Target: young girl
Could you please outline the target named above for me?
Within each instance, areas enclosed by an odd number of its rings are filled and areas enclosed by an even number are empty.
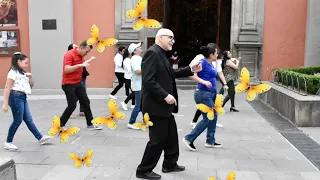
[[[27,95],[31,93],[31,88],[33,87],[34,83],[32,78],[31,73],[27,73],[28,64],[29,60],[28,60],[27,56],[19,52],[15,52],[12,58],[11,64],[11,68],[8,74],[4,92],[4,98],[3,111],[6,112],[8,111],[8,106],[10,106],[13,116],[13,121],[9,129],[7,139],[4,145],[4,149],[11,150],[15,150],[19,149],[12,143],[15,133],[22,122],[22,119],[26,124],[28,128],[39,141],[40,144],[42,145],[50,141],[53,138],[50,136],[42,135],[38,130],[35,125],[32,118],[27,101]]]

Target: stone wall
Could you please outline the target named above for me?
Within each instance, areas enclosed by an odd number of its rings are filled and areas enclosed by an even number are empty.
[[[320,127],[320,96],[304,96],[299,94],[295,92],[280,86],[273,83],[268,83],[273,87],[269,91],[259,96],[260,99],[269,106],[278,112],[284,117],[288,119],[298,126],[303,127]]]

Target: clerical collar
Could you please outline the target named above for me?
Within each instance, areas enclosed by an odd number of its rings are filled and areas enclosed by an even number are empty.
[[[156,44],[154,44],[155,48],[159,50],[161,53],[166,54],[166,52],[163,48]]]

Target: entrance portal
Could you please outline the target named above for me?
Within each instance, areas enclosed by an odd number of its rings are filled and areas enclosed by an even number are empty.
[[[148,17],[163,21],[163,27],[171,29],[175,35],[176,41],[173,49],[178,51],[181,60],[180,62],[182,66],[188,65],[190,62],[199,52],[200,47],[212,42],[217,43],[222,51],[225,50],[230,49],[230,39],[231,17],[232,0],[165,0],[161,1],[157,0],[149,0],[148,11]],[[149,42],[154,42],[153,38],[148,40],[148,46],[153,45]]]

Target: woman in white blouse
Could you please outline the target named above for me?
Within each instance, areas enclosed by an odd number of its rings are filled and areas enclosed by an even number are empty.
[[[130,89],[131,92],[126,98],[122,103],[121,101],[121,105],[123,109],[124,110],[128,110],[127,105],[127,104],[131,99],[132,103],[131,108],[134,108],[135,104],[135,93],[132,91],[131,86],[131,79],[132,75],[131,68],[131,59],[132,55],[129,53],[128,49],[126,49],[123,55],[124,60],[123,61],[123,66],[125,73],[124,71],[125,87],[129,89]]]

